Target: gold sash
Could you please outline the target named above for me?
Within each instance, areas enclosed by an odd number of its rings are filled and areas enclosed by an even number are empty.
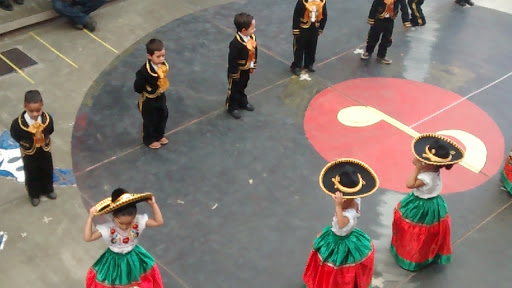
[[[26,129],[31,133],[34,134],[34,146],[36,147],[40,147],[44,145],[45,143],[45,138],[43,133],[43,130],[46,126],[39,122],[36,122],[32,124]]]
[[[305,22],[309,22],[311,18],[311,14],[313,10],[313,7],[316,7],[316,18],[315,22],[320,22],[323,16],[323,7],[325,3],[325,1],[313,0],[314,1],[303,2],[306,8],[306,10],[304,14],[304,18],[303,18]]]
[[[247,63],[251,64],[250,63],[254,62],[256,59],[255,49],[257,45],[257,43],[253,38],[249,38],[249,39],[246,44],[246,46],[249,52]]]

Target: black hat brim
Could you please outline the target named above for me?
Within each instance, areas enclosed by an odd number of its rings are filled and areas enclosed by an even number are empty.
[[[459,163],[463,160],[465,154],[462,148],[457,145],[456,143],[449,139],[437,134],[430,133],[420,135],[413,140],[412,149],[414,154],[416,158],[425,163],[433,165],[447,165]],[[453,151],[452,158],[448,161],[441,162],[433,161],[429,157],[424,156],[427,145],[429,145],[435,140],[440,140],[448,147],[450,151]]]
[[[371,168],[361,161],[349,158],[342,158],[328,163],[323,169],[319,177],[319,183],[323,191],[329,195],[333,195],[337,192],[343,192],[343,197],[348,199],[365,197],[376,191],[379,185],[379,181],[377,176]],[[350,193],[339,191],[334,185],[332,179],[339,175],[345,167],[350,167],[357,172],[365,183],[360,190]]]

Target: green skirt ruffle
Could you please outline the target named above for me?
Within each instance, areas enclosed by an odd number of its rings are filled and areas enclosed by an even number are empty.
[[[365,259],[369,255],[372,250],[372,245],[370,237],[360,229],[356,228],[350,233],[344,236],[340,236],[336,234],[331,230],[331,226],[327,226],[323,230],[321,234],[317,237],[313,245],[313,249],[319,254],[323,262],[327,262],[337,267],[345,265],[357,263]]]
[[[439,195],[432,198],[426,199],[421,198],[416,196],[412,191],[407,196],[400,201],[400,205],[399,210],[403,218],[415,223],[419,224],[423,224],[430,225],[439,222],[439,220],[445,218],[448,213],[447,205],[444,199]]]
[[[126,284],[138,282],[140,276],[148,272],[153,267],[155,260],[145,249],[138,245],[136,245],[131,251],[125,254],[116,253],[109,249],[107,249],[96,261],[91,268],[96,272],[96,282],[105,283],[109,285],[126,285]]]

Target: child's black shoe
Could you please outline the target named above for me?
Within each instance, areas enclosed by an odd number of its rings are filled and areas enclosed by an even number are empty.
[[[50,199],[55,200],[57,198],[57,194],[55,192],[51,192],[51,193],[46,194],[46,197]]]
[[[38,198],[33,198],[29,199],[31,200],[32,207],[33,206],[35,207],[39,205],[40,201],[40,199]]]

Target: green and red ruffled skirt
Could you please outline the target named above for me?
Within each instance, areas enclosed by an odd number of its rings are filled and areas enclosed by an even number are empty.
[[[501,179],[504,186],[507,191],[512,194],[512,156],[508,156],[505,162],[504,168],[503,169],[501,173]]]
[[[415,196],[412,191],[401,201],[397,205],[394,212],[394,218],[392,228],[392,237],[390,251],[395,260],[399,266],[406,270],[413,271],[419,270],[432,263],[445,264],[450,263],[451,259],[450,219],[444,199],[439,195],[433,198],[425,199]]]
[[[125,254],[116,253],[109,249],[104,252],[88,271],[86,282],[86,288],[129,288],[133,287],[144,288],[163,288],[163,284],[160,273],[153,257],[145,250],[141,246],[136,245],[133,250]]]
[[[305,287],[310,288],[338,288],[342,287],[359,288],[371,288],[371,283],[373,274],[374,260],[374,246],[368,235],[362,231],[356,228],[346,236],[337,236],[331,229],[331,225],[324,228],[322,232],[315,240],[303,276]]]

